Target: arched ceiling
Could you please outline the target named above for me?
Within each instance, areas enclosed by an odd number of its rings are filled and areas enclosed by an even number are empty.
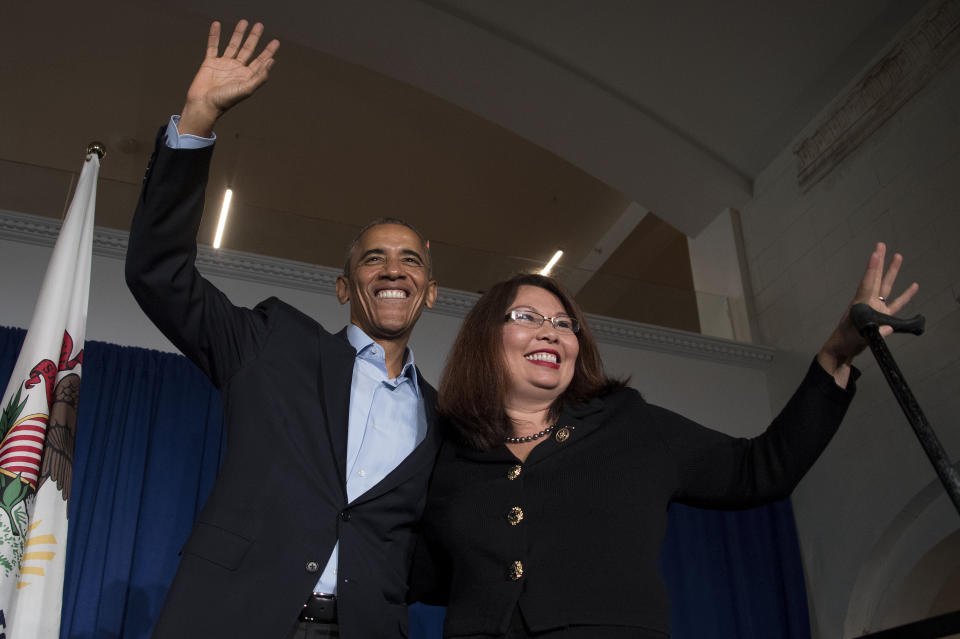
[[[760,3],[750,1],[670,3],[632,0],[515,2],[507,0],[370,0],[362,2],[275,2],[268,5],[250,0],[211,0],[202,4],[210,16],[256,15],[282,37],[418,87],[508,129],[567,160],[659,215],[688,235],[694,235],[724,207],[740,205],[750,197],[753,179],[816,113],[868,63],[924,2],[861,0]],[[196,10],[197,2],[175,0],[171,2]]]
[[[643,1],[364,0],[360,1],[145,0],[135,3],[106,0],[95,3],[24,3],[6,8],[0,50],[6,93],[0,104],[0,207],[59,217],[87,141],[102,138],[111,150],[102,170],[98,224],[126,229],[157,126],[181,106],[183,93],[202,55],[206,25],[216,17],[230,27],[240,16],[261,20],[282,44],[270,83],[221,121],[211,190],[232,184],[238,193],[226,242],[230,247],[338,267],[346,242],[366,220],[385,213],[409,218],[431,236],[442,285],[478,291],[515,270],[541,265],[557,247],[565,248],[564,268],[597,263],[598,242],[636,206],[656,213],[656,223],[635,224],[615,252],[617,266],[591,284],[590,299],[628,296],[623,282],[677,283],[656,273],[683,261],[682,234],[695,235],[725,207],[737,207],[751,198],[753,180],[823,107],[868,64],[925,3],[914,0],[796,0],[775,3],[690,1],[682,4]],[[200,239],[210,242],[218,196],[213,194]]]

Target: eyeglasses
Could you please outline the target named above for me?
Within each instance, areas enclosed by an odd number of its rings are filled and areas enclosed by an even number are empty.
[[[578,321],[574,318],[569,316],[563,315],[556,317],[547,317],[537,312],[526,310],[512,310],[505,315],[505,321],[513,321],[514,323],[527,328],[536,329],[540,328],[547,319],[558,332],[574,334],[578,332],[580,327]]]

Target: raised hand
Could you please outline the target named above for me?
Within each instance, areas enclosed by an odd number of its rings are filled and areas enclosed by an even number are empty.
[[[858,303],[865,303],[880,312],[889,315],[894,315],[906,305],[919,289],[918,283],[914,282],[896,298],[892,297],[893,288],[904,258],[899,254],[895,254],[884,272],[886,245],[879,242],[869,259],[868,264],[854,297],[836,328],[818,354],[818,360],[825,370],[833,375],[838,384],[845,387],[849,377],[851,360],[867,346],[866,340],[860,336],[849,315],[849,308]],[[882,336],[889,336],[893,330],[888,326],[881,326],[879,330]]]
[[[178,128],[181,134],[185,133],[209,137],[216,119],[236,104],[254,93],[267,79],[269,70],[275,62],[274,56],[279,46],[279,41],[275,39],[268,43],[256,58],[251,59],[263,32],[263,24],[255,23],[247,36],[248,21],[240,20],[237,25],[222,55],[219,56],[220,22],[212,22],[209,32],[205,58],[189,88]]]

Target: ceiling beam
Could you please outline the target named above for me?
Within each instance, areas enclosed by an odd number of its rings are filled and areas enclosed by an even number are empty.
[[[633,231],[650,211],[632,201],[620,216],[608,229],[602,237],[577,267],[562,270],[558,275],[573,295],[577,294]]]

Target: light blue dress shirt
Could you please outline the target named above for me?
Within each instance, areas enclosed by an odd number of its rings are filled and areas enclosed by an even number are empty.
[[[352,323],[347,329],[348,340],[357,352],[352,377],[349,413],[346,468],[346,483],[348,504],[378,483],[400,464],[425,437],[427,426],[425,410],[421,398],[412,351],[407,347],[404,366],[399,376],[392,379],[388,377],[383,348]],[[338,549],[337,543],[313,592],[336,594]]]
[[[403,369],[397,378],[388,378],[384,349],[352,323],[347,329],[347,339],[357,352],[353,368],[350,397],[346,466],[346,486],[348,504],[381,481],[405,459],[425,438],[427,426],[426,415],[419,387],[412,349],[406,349]],[[166,145],[176,149],[197,149],[212,145],[216,139],[180,134],[177,128],[180,116],[174,115],[167,126]],[[339,542],[335,546],[314,589],[316,593],[336,594]]]
[[[180,119],[180,115],[172,115],[166,129],[166,145],[171,148],[176,149],[195,149],[204,148],[213,144],[217,138],[215,132],[210,138],[206,138],[190,134],[179,134],[178,125]]]

